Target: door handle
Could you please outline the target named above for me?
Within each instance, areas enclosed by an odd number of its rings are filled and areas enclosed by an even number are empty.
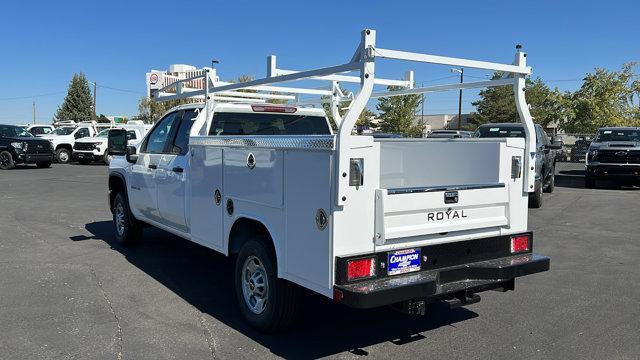
[[[149,164],[148,167],[150,169],[157,169],[157,165],[155,164]]]
[[[173,170],[172,171],[177,173],[181,173],[185,170],[181,167],[175,167],[171,169]]]

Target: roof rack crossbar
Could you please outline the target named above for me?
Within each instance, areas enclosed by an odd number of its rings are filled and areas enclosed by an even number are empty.
[[[448,91],[458,89],[467,89],[491,87],[495,87],[508,85],[512,85],[516,82],[514,78],[502,78],[495,80],[480,81],[474,82],[437,85],[426,87],[422,87],[411,89],[404,89],[393,91],[389,91],[372,93],[371,98],[389,97],[424,93]]]
[[[497,63],[456,58],[409,52],[400,51],[380,48],[372,49],[376,57],[391,59],[403,60],[453,66],[458,66],[463,67],[498,71],[517,74],[528,75],[532,73],[531,67]]]

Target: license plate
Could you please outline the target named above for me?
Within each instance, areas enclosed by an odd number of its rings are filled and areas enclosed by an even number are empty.
[[[420,249],[405,249],[407,250],[402,250],[388,253],[388,275],[394,275],[401,274],[418,271],[421,269],[421,264]]]

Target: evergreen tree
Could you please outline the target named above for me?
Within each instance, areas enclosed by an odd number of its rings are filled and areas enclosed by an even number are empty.
[[[413,95],[408,95],[379,98],[378,103],[376,107],[380,115],[379,131],[386,133],[396,133],[411,137],[422,137],[425,125],[422,120],[418,124],[414,124],[415,113],[422,100],[421,95],[415,94]],[[399,87],[390,86],[387,88],[391,91],[400,89]]]
[[[83,73],[75,74],[74,75],[69,86],[67,96],[66,94],[63,104],[58,109],[54,117],[59,120],[64,120],[85,121],[92,119],[93,111],[93,100],[88,81]]]

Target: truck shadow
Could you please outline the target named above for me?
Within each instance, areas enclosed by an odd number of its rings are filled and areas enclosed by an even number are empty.
[[[555,186],[569,188],[578,188],[582,189],[585,188],[584,170],[559,170],[555,176]],[[596,189],[620,190],[639,190],[638,186],[634,186],[634,184],[621,182],[617,182],[612,180],[598,180]]]
[[[249,337],[266,347],[274,354],[286,358],[317,358],[348,351],[356,355],[369,355],[363,348],[383,342],[390,342],[399,345],[427,338],[424,332],[477,317],[476,313],[464,308],[459,308],[451,310],[440,304],[433,304],[428,315],[424,317],[410,317],[387,308],[364,310],[351,309],[318,295],[304,296],[302,316],[293,327],[284,333],[268,336],[255,331],[244,323],[237,307],[233,279],[233,260],[209,249],[154,228],[145,228],[143,240],[130,247],[118,246],[113,237],[113,227],[110,220],[86,224],[85,228],[94,235],[83,239],[74,236],[71,240],[100,240],[106,242],[115,250],[123,254],[130,263],[146,273],[202,312],[210,315],[219,321]]]

